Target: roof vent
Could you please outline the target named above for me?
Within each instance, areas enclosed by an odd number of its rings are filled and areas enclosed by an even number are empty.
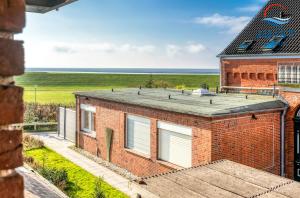
[[[211,96],[215,94],[210,93],[209,90],[205,89],[196,89],[198,90],[193,90],[192,94],[194,95],[205,96]]]

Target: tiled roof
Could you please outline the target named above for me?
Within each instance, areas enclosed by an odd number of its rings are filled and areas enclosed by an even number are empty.
[[[300,0],[270,0],[260,11],[254,18],[246,27],[235,39],[219,56],[236,56],[259,55],[300,55]],[[264,51],[261,47],[265,44],[275,35],[285,35],[287,36],[282,46],[272,51]],[[279,25],[276,26],[266,22],[266,18],[280,17],[280,12],[283,12],[283,18],[291,18],[287,24]],[[237,49],[240,44],[248,40],[254,40],[255,42],[251,48],[245,51],[238,51]]]

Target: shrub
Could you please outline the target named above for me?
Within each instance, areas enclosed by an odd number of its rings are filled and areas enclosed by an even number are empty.
[[[202,83],[200,87],[203,89],[205,89],[209,90],[209,85],[207,83],[203,83],[203,85]]]
[[[94,198],[105,198],[105,192],[102,188],[102,185],[103,179],[100,177],[96,179],[95,182],[94,194]]]
[[[171,84],[169,82],[161,80],[153,80],[152,79],[148,80],[145,84],[145,87],[148,88],[167,88],[171,87]]]
[[[182,85],[178,85],[177,84],[176,89],[181,90],[185,90],[186,88],[185,84],[180,84]]]
[[[52,104],[45,104],[31,103],[27,103],[25,104],[24,121],[25,123],[42,122],[56,122],[57,120],[57,116],[58,110],[60,106],[64,106],[66,105]],[[67,105],[68,108],[74,108],[74,105],[70,104],[71,105]]]
[[[161,80],[157,81],[154,81],[154,87],[157,88],[167,88],[171,87],[171,84],[169,82]]]
[[[65,190],[67,186],[68,180],[68,174],[66,170],[64,169],[59,170],[59,169],[43,167],[39,169],[38,172],[44,177],[56,186],[62,190]]]
[[[24,135],[23,138],[23,143],[25,152],[27,150],[29,150],[43,147],[44,146],[44,142],[43,141],[33,137],[33,136],[28,135]]]

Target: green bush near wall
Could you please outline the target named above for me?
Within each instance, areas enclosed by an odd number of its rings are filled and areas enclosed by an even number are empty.
[[[38,148],[25,151],[25,156],[33,158],[35,163],[39,164],[39,165],[48,169],[64,170],[68,177],[68,181],[65,187],[65,192],[69,197],[74,198],[91,198],[95,197],[95,189],[100,187],[106,198],[127,198],[128,196],[114,188],[104,181],[98,178],[81,168],[57,153],[45,147],[40,147],[42,148]],[[101,182],[101,184],[98,183]]]

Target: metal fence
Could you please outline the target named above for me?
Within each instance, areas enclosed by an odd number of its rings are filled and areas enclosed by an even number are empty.
[[[61,107],[59,108],[58,127],[58,135],[63,138],[75,143],[76,139],[76,111],[72,110],[73,109],[68,109],[65,107]]]

